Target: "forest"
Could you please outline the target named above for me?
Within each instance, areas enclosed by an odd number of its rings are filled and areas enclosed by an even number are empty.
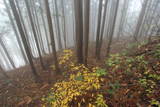
[[[160,0],[0,0],[0,107],[160,107]]]

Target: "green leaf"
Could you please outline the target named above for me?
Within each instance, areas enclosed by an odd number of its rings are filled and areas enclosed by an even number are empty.
[[[112,89],[110,89],[106,91],[110,94],[114,94],[115,91]]]
[[[105,69],[98,69],[96,72],[97,75],[100,76],[105,76],[107,73]]]
[[[160,102],[154,99],[152,99],[151,104],[152,105],[156,105],[154,106],[160,107]]]
[[[84,79],[85,78],[81,75],[77,77],[75,77],[75,80],[79,81],[83,81]]]

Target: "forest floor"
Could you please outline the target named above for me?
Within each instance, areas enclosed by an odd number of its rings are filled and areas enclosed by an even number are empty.
[[[42,70],[37,60],[35,63],[43,82],[41,83],[35,83],[28,66],[20,68],[8,73],[12,79],[8,80],[1,77],[0,83],[0,105],[5,107],[12,106],[22,106],[37,107],[51,105],[54,107],[61,107],[59,106],[55,106],[56,104],[64,107],[67,105],[73,107],[112,107],[133,107],[160,106],[160,44],[160,40],[154,40],[148,44],[143,43],[140,45],[133,44],[127,45],[128,43],[123,40],[118,42],[113,43],[112,48],[111,56],[108,58],[105,57],[105,47],[102,47],[102,51],[101,60],[96,60],[93,54],[89,54],[88,62],[88,66],[78,65],[76,62],[75,52],[70,49],[59,52],[59,58],[61,69],[64,73],[57,75],[54,74],[54,68],[53,64],[52,55],[48,55],[43,58],[46,65],[47,70]],[[89,53],[94,53],[94,46],[90,45]],[[61,102],[57,101],[60,100]]]

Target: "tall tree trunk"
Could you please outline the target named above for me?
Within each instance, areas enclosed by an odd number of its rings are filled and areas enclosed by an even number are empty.
[[[24,30],[23,31],[22,25],[20,19],[20,17],[16,8],[16,6],[14,0],[9,0],[10,5],[15,18],[19,31],[22,39],[25,50],[28,57],[29,62],[32,70],[32,72],[34,75],[36,81],[39,81],[40,79],[38,74],[37,73],[32,60],[32,56],[30,52],[30,50],[26,41]]]
[[[152,23],[154,18],[153,18],[155,14],[156,8],[157,10],[158,5],[160,2],[159,0],[153,2],[155,2],[153,5],[153,10],[148,17],[149,17],[149,20],[147,20],[148,22],[147,26],[148,24],[148,26],[145,33],[143,34],[146,36],[148,36],[148,32],[150,31],[151,27],[149,27]],[[150,36],[150,35],[149,34],[149,36]]]
[[[35,13],[36,15],[36,12],[34,6],[35,6],[33,0],[27,0],[30,2],[28,2],[30,5],[30,10],[32,18],[32,19],[34,23],[33,22],[34,26],[36,33],[37,37],[40,50],[40,51],[43,55],[43,50],[42,52],[43,48],[42,50],[43,46],[42,48],[42,42],[41,41],[39,29],[38,20],[36,17]],[[32,22],[31,24],[31,29],[32,27]],[[33,30],[32,28],[31,31],[34,31]],[[33,36],[34,36],[34,32],[33,32]],[[29,18],[30,20],[30,15]],[[36,44],[36,39],[35,42]],[[39,51],[38,54],[39,56]],[[34,37],[34,38],[35,38],[36,37]],[[36,47],[37,47],[37,46],[36,45]],[[38,51],[38,48],[37,49]]]
[[[31,23],[30,22],[28,14],[26,17],[28,25],[28,33],[30,30],[30,35],[29,32],[27,37],[26,35],[26,39],[30,50],[32,55],[32,58],[35,59],[34,55],[32,54],[36,54],[37,50],[35,43],[35,42],[32,30]],[[29,38],[29,36],[30,36],[30,37]],[[30,41],[30,39],[31,39],[31,40]]]
[[[84,64],[87,65],[88,51],[89,37],[89,26],[90,12],[90,0],[85,0],[84,6],[85,10],[85,14],[84,17],[85,15],[84,22],[85,26],[84,27]]]
[[[143,30],[145,23],[145,21],[149,18],[149,14],[148,13],[152,14],[153,13],[155,12],[150,12],[150,8],[153,8],[153,3],[152,5],[153,2],[154,1],[150,0],[146,8],[143,20],[142,20],[141,24],[138,35],[136,36],[140,38],[140,36],[141,38],[145,31],[144,28]],[[155,5],[154,7],[156,7]]]
[[[135,41],[139,41],[137,40],[138,38],[138,36],[140,29],[141,26],[145,15],[146,7],[147,9],[147,4],[148,4],[150,0],[144,0],[142,7],[142,9],[140,13],[136,27],[135,31],[133,36]]]
[[[119,0],[116,1],[115,11],[113,17],[113,24],[111,28],[111,32],[109,38],[109,42],[108,42],[106,55],[108,58],[110,51],[111,45],[113,37],[115,27],[117,15],[119,4]]]
[[[57,58],[56,49],[54,35],[52,21],[50,12],[50,8],[49,5],[48,0],[44,0],[45,4],[45,6],[47,14],[47,17],[48,21],[47,19],[49,27],[49,31],[50,35],[52,48],[53,52],[54,61],[56,70],[56,73],[59,73],[60,71],[58,62]]]
[[[2,47],[7,57],[13,68],[16,68],[15,64],[13,60],[9,54],[7,49],[1,37],[0,39],[0,44]]]
[[[53,0],[55,1],[55,5],[56,17],[57,26],[58,34],[58,42],[59,46],[58,44],[60,51],[62,48],[61,36],[60,29],[59,19],[58,6],[57,8],[58,3],[57,5],[57,0]]]
[[[3,0],[6,7],[7,13],[9,17],[11,24],[12,27],[16,37],[19,47],[21,51],[22,56],[26,64],[27,62],[28,64],[27,56],[26,58],[25,52],[22,45],[18,32],[16,28],[16,26],[12,17],[12,15],[9,9],[9,7],[5,0]]]
[[[76,0],[74,1],[75,5],[74,4],[75,8],[74,6],[75,10],[75,14],[76,28],[76,38],[77,52],[78,63],[83,63],[83,19],[82,10],[83,12],[82,7],[82,0]]]
[[[5,78],[9,79],[10,78],[6,72],[5,72],[1,66],[0,64],[0,72]]]
[[[44,66],[41,54],[40,48],[38,42],[38,40],[35,28],[33,20],[31,13],[31,10],[30,9],[28,0],[25,0],[26,5],[28,13],[31,23],[32,30],[34,35],[35,40],[38,51],[39,56],[41,65],[44,70],[45,68],[45,66]]]
[[[19,14],[20,20],[22,24],[22,26],[24,30],[26,39],[27,39],[27,43],[29,47],[30,51],[31,51],[31,44],[30,44],[27,30],[25,24],[21,11],[21,8],[20,8],[18,0],[15,0],[15,2],[17,6],[17,9],[19,10],[17,10]],[[34,58],[33,54],[31,53],[32,57]]]
[[[1,57],[2,57],[4,62],[7,64],[5,68],[9,69],[13,69],[13,68],[5,53],[4,51],[3,53],[3,47],[1,45],[0,49]]]
[[[43,5],[42,4],[42,0],[40,0],[39,3],[40,3],[41,15],[44,29],[46,37],[48,48],[49,54],[51,52],[50,48],[50,44],[49,37],[47,31],[45,20],[43,12],[44,12],[42,7]]]
[[[98,51],[99,43],[100,35],[101,21],[102,8],[102,4],[103,2],[102,1],[104,0],[99,0],[98,14],[98,22],[96,36],[96,48],[95,55],[97,59],[98,57]]]
[[[46,54],[44,47],[43,39],[42,36],[40,23],[38,17],[35,5],[34,0],[31,0],[31,5],[32,3],[31,7],[34,7],[30,9],[33,10],[31,12],[33,16],[33,21],[37,23],[35,23],[35,27],[37,30],[37,34],[39,41],[39,45],[41,49],[42,53]]]
[[[103,19],[101,28],[99,40],[98,48],[97,51],[98,49],[97,54],[97,58],[100,59],[100,56],[102,44],[103,41],[102,41],[104,33],[105,22],[106,18],[106,14],[107,8],[108,0],[106,0],[105,3],[104,8]]]
[[[67,45],[66,47],[67,44],[66,43],[66,23],[65,18],[65,14],[64,10],[65,12],[64,5],[64,0],[61,0],[62,4],[62,8],[63,20],[63,24],[64,36],[64,44],[66,49]]]
[[[124,0],[124,4],[122,5],[124,5],[122,10],[122,14],[119,27],[117,35],[117,41],[119,41],[119,39],[123,31],[122,31],[124,27],[125,21],[127,17],[127,12],[129,5],[129,0]]]
[[[73,21],[72,23],[73,23],[72,27],[73,25],[73,30],[72,28],[73,32],[72,31],[73,35],[72,33],[73,37],[73,44],[76,45],[76,41],[75,36],[76,35],[75,32],[75,17],[74,19],[75,16],[74,15],[75,11],[74,6],[74,0],[72,0],[72,5],[71,3],[72,11],[72,15],[73,19],[72,17]]]

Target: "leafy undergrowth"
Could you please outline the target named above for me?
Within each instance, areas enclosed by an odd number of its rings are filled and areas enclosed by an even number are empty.
[[[140,53],[130,56],[124,52],[120,54],[114,54],[110,55],[110,57],[106,59],[105,67],[90,67],[88,64],[88,68],[82,64],[77,64],[75,60],[73,60],[74,54],[71,50],[64,50],[63,55],[59,58],[60,62],[59,63],[64,70],[63,75],[63,79],[57,81],[52,87],[49,92],[47,96],[45,96],[40,100],[43,102],[43,106],[64,107],[111,107],[124,107],[147,106],[155,106],[160,107],[160,59],[160,44],[157,43],[152,46],[141,46],[138,50],[145,51]],[[54,65],[53,68],[54,70]]]

